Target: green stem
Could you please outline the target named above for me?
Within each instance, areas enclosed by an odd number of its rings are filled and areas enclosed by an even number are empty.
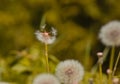
[[[3,69],[2,71],[3,66],[2,68],[2,63],[0,59],[0,81],[2,81],[2,75]]]
[[[49,67],[48,56],[48,52],[47,43],[45,43],[45,54],[46,66],[46,70],[49,74]]]
[[[40,23],[40,29],[41,27],[41,26],[45,25],[46,19],[46,15],[43,15]]]
[[[90,68],[88,68],[90,56],[91,46],[91,40],[89,40],[86,46],[86,50],[85,57],[85,66],[87,70]]]
[[[100,84],[102,84],[102,65],[103,64],[99,63],[99,72]]]
[[[103,52],[103,62],[106,61],[107,56],[110,49],[109,47],[106,47]]]
[[[108,47],[106,47],[103,52],[103,63],[106,59],[110,48]],[[96,63],[93,67],[91,71],[93,75],[95,73],[96,73],[98,67],[98,63]]]
[[[115,48],[113,45],[111,52],[110,61],[109,68],[111,72],[113,69],[114,58]],[[112,84],[112,73],[109,73],[108,84]]]
[[[113,75],[114,77],[115,72],[117,68],[118,63],[120,58],[120,52],[119,52],[115,65],[113,69],[112,77]]]
[[[0,81],[2,81],[2,74],[0,70]]]

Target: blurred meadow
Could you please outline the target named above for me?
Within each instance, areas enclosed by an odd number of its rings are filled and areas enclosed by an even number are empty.
[[[52,44],[48,45],[48,50],[50,70],[51,73],[54,73],[56,65],[61,61],[68,59],[72,59],[79,60],[84,67],[85,71],[85,75],[83,80],[80,84],[92,84],[85,81],[92,77],[92,71],[94,67],[97,62],[98,58],[96,54],[98,52],[103,52],[105,47],[100,41],[98,37],[99,31],[102,26],[108,22],[114,20],[120,20],[120,0],[0,0],[0,81],[3,82],[7,82],[13,84],[32,84],[32,82],[34,78],[37,74],[45,72],[45,68],[46,68],[45,64],[44,51],[44,44],[36,39],[35,31],[39,30],[41,25],[44,18],[44,16],[46,16],[45,20],[45,24],[49,25],[50,27],[54,27],[57,31],[57,36],[55,42]],[[108,53],[107,59],[105,61],[102,66],[103,68],[103,77],[106,82],[107,75],[106,77],[106,70],[108,69],[110,49]],[[119,62],[116,73],[119,77],[120,75],[120,62]],[[97,79],[98,77],[99,80],[97,70],[96,73],[95,77],[94,75],[95,80],[95,84],[99,84]],[[120,48],[116,47],[115,60],[116,60]]]

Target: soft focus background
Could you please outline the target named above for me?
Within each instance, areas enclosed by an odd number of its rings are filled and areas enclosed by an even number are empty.
[[[34,32],[39,29],[41,20],[46,14],[46,23],[53,27],[57,29],[57,37],[56,41],[52,44],[48,46],[49,48],[49,54],[50,66],[51,72],[54,72],[54,69],[57,63],[62,60],[69,59],[76,59],[80,61],[84,66],[87,71],[89,71],[97,61],[97,59],[96,52],[101,51],[105,48],[104,44],[103,46],[98,38],[99,29],[102,28],[100,27],[110,21],[115,20],[120,20],[120,0],[0,0],[0,81],[4,81],[11,82],[19,84],[31,84],[32,81],[35,75],[39,73],[45,72],[44,48],[44,45],[36,39]],[[108,66],[108,61],[106,61],[103,66],[104,70],[104,74]],[[119,69],[117,69],[117,73],[119,73]]]

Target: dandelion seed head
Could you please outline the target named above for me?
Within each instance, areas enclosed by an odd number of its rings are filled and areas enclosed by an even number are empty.
[[[39,75],[33,80],[33,84],[60,84],[60,83],[56,77],[50,74],[41,74]]]
[[[60,62],[57,67],[56,70],[56,75],[61,82],[65,84],[70,84],[77,83],[83,79],[84,71],[83,67],[78,61],[72,60],[65,60],[67,61]]]
[[[45,32],[36,31],[35,34],[38,40],[42,42],[47,44],[51,44],[55,41],[57,33],[55,32],[57,32],[53,27],[51,31],[52,35],[50,35],[50,32],[43,31]]]
[[[107,46],[120,46],[120,22],[118,21],[112,21],[102,27],[99,34],[99,38],[101,39],[101,42]]]

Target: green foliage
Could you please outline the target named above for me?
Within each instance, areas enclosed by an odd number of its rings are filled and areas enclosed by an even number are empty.
[[[40,22],[43,16],[46,16],[46,23],[54,27],[58,30],[58,34],[57,39],[54,44],[53,44],[47,47],[49,47],[49,61],[51,72],[52,73],[54,73],[55,67],[59,60],[72,59],[76,59],[80,61],[84,65],[85,69],[85,70],[90,71],[93,66],[96,62],[97,59],[96,52],[101,51],[103,51],[103,46],[99,43],[97,35],[99,30],[102,25],[109,21],[117,19],[118,21],[120,18],[120,5],[119,7],[120,0],[0,0],[0,81],[3,81],[12,82],[16,84],[31,84],[31,83],[33,79],[38,73],[42,73],[46,71],[44,53],[44,47],[42,43],[37,43],[37,41],[35,37],[34,33],[38,28],[39,30]],[[83,81],[83,84],[87,84],[86,81],[87,80],[92,76],[91,73],[86,73],[85,77]],[[97,78],[96,76],[99,74],[95,74],[95,83],[97,82]],[[117,69],[117,74],[120,74],[119,69],[119,65]],[[105,76],[105,81],[106,79],[106,74]],[[107,65],[102,65],[105,66]]]
[[[1,58],[0,61],[0,68],[3,70],[0,70],[1,71],[0,73],[1,73],[0,77],[2,81],[14,82],[18,84],[23,84],[23,83],[27,84],[31,84],[31,83],[33,79],[35,75],[36,77],[36,75],[44,72],[44,73],[46,72],[46,68],[45,65],[46,67],[44,52],[44,48],[43,46],[39,47],[37,45],[33,45],[29,50],[25,50],[27,49],[20,51],[16,51],[16,50],[14,51],[10,54],[9,55],[7,58]],[[56,64],[60,61],[55,57],[56,56],[50,55],[49,58],[50,69],[51,73],[53,73],[55,69]]]

